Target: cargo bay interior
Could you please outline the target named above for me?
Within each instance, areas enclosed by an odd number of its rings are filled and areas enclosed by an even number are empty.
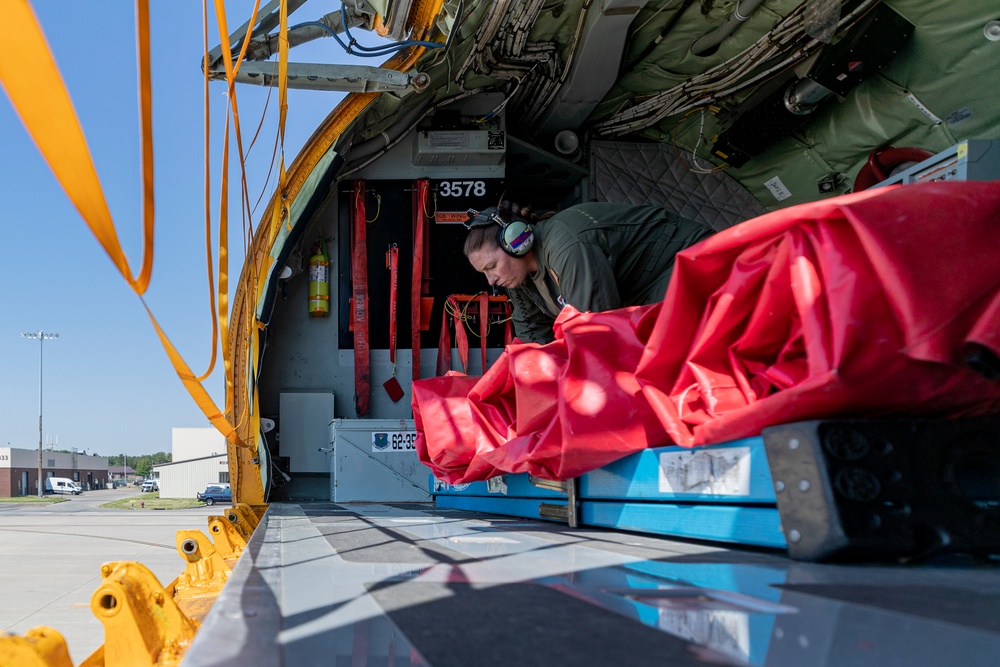
[[[284,270],[268,289],[261,371],[258,378],[260,415],[275,422],[274,432],[265,434],[274,466],[271,498],[331,498],[333,451],[320,451],[327,445],[333,420],[362,420],[357,423],[338,422],[341,429],[406,428],[411,416],[409,385],[412,375],[411,279],[419,281],[424,305],[420,326],[420,377],[434,377],[446,298],[450,295],[475,295],[488,289],[485,279],[472,269],[462,252],[468,208],[481,210],[506,198],[553,210],[587,198],[589,170],[570,155],[550,154],[511,136],[503,125],[502,95],[484,94],[439,109],[379,161],[377,170],[363,166],[345,168],[335,162],[326,175],[326,183],[313,195],[311,220],[285,242],[280,260]],[[351,284],[353,256],[361,246],[367,261],[368,341],[370,352],[370,404],[365,415],[358,413]],[[307,309],[310,256],[323,240],[329,257],[330,312],[328,317],[311,317]],[[350,498],[358,500],[428,500],[426,469],[418,465],[390,473],[389,483],[401,485],[396,494],[385,495],[385,485],[372,480],[382,496]],[[398,273],[395,375],[406,394],[394,402],[381,385],[394,375],[390,354],[390,272],[387,265],[388,249],[398,247]],[[486,343],[488,364],[498,357],[504,345],[504,312],[491,313]],[[422,276],[413,277],[414,215],[422,212],[426,218]],[[467,372],[482,374],[477,313],[472,315]],[[357,244],[352,226],[357,208],[355,186],[364,181],[365,243]],[[422,203],[415,197],[416,179],[428,179],[429,191]],[[451,350],[451,368],[462,369],[457,344]],[[386,474],[383,465],[356,474]],[[356,145],[351,153],[355,160],[364,147]],[[454,327],[450,312],[444,325]]]

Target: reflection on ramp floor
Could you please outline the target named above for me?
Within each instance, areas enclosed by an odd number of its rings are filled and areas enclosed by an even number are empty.
[[[694,542],[598,530],[572,530],[561,525],[439,509],[427,504],[376,504],[286,503],[273,504],[184,660],[186,665],[238,664],[433,665],[605,665],[624,661],[631,665],[749,664],[754,665],[858,665],[863,664],[988,665],[1000,651],[1000,627],[994,613],[1000,606],[1000,570],[992,565],[956,559],[916,566],[856,566],[807,564],[791,561],[776,551],[726,549]]]

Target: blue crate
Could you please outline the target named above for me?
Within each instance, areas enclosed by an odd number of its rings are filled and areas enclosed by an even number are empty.
[[[581,476],[579,480],[579,497],[585,499],[599,499],[733,504],[738,503],[760,503],[775,504],[775,496],[762,438],[758,436],[714,445],[691,448],[669,446],[644,450]]]
[[[566,500],[552,499],[510,498],[502,496],[483,497],[457,494],[459,495],[438,495],[435,500],[438,508],[456,509],[532,519],[557,520],[542,514],[542,506],[547,505],[565,508],[567,504]]]
[[[539,487],[529,482],[529,475],[525,473],[519,474],[506,474],[490,480],[473,482],[455,486],[440,482],[431,475],[429,481],[429,489],[434,496],[452,495],[484,497],[539,498],[566,499],[566,493],[554,490]]]
[[[580,511],[580,523],[584,525],[687,538],[780,548],[788,548],[784,536],[780,529],[780,520],[777,508],[695,504],[685,505],[657,502],[582,501]]]

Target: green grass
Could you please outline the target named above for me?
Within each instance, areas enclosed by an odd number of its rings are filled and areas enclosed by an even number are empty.
[[[34,503],[46,503],[50,504],[55,503],[64,502],[68,500],[68,498],[59,496],[44,496],[40,498],[36,496],[15,496],[17,497],[4,498],[0,498],[0,503],[15,503],[19,504]]]
[[[116,509],[133,509],[138,510],[143,509],[147,510],[154,509],[183,509],[202,506],[201,502],[195,499],[179,498],[160,499],[158,491],[117,500],[100,505],[101,508]]]

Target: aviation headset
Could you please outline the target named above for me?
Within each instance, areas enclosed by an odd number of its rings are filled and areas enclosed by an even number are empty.
[[[467,211],[468,219],[464,224],[467,229],[494,224],[498,225],[496,236],[498,245],[506,254],[518,258],[524,257],[532,248],[534,241],[534,235],[529,223],[516,216],[509,222],[503,220],[497,207],[490,207],[481,212],[471,208]]]

